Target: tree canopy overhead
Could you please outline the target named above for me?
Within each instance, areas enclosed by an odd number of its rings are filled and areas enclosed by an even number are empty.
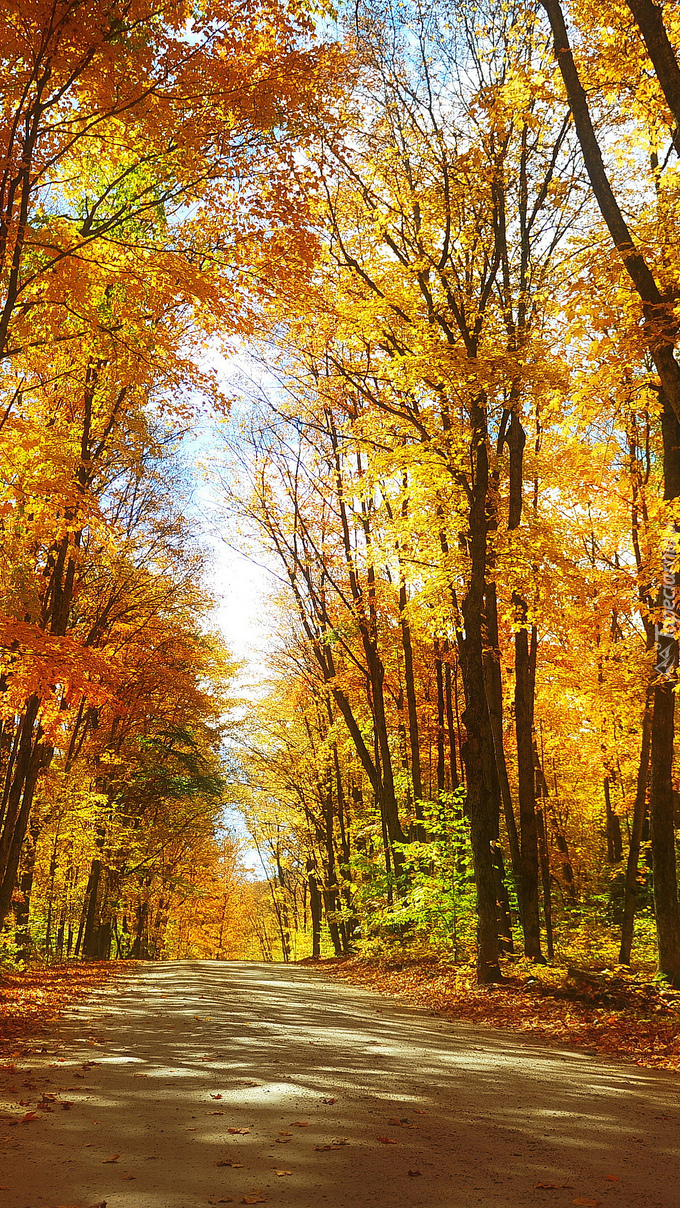
[[[4,39],[0,184],[0,458],[2,462],[0,912],[17,950],[92,956],[227,953],[229,928],[264,956],[425,943],[475,964],[479,981],[495,981],[518,948],[534,963],[582,950],[593,934],[607,962],[649,959],[654,935],[660,973],[680,984],[680,914],[676,874],[677,500],[680,495],[680,371],[678,367],[680,24],[675,5],[642,0],[572,5],[553,0],[362,4],[338,15],[265,0],[247,6],[50,3],[10,8]],[[186,486],[185,438],[200,411],[226,418],[230,397],[239,397],[220,471],[225,519],[278,575],[279,636],[266,693],[233,723],[227,702],[235,668],[210,626],[203,557]],[[224,830],[224,803],[239,802],[265,873],[255,884],[238,872],[238,841]],[[211,363],[238,344],[255,366],[250,385],[218,377]]]

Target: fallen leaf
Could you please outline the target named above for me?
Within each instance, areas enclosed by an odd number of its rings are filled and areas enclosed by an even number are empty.
[[[125,1180],[130,1181],[135,1179],[137,1177],[130,1174],[125,1174],[121,1177]]]
[[[409,1169],[408,1171],[408,1175],[412,1177],[416,1177],[421,1176],[421,1171],[416,1169],[416,1170]]]
[[[287,1137],[277,1137],[276,1140],[277,1143],[287,1143],[290,1141],[290,1137],[286,1136]]]
[[[375,1139],[384,1144],[397,1144],[398,1142],[394,1139],[384,1136],[379,1136]]]
[[[106,1159],[102,1160],[102,1164],[110,1163],[114,1163],[118,1161],[121,1155],[117,1154]]]
[[[244,1196],[241,1201],[242,1203],[251,1204],[264,1203],[266,1202],[264,1198],[258,1195],[254,1195],[252,1196]]]
[[[276,1169],[275,1174],[280,1177],[288,1175],[292,1175],[292,1171],[280,1169]]]
[[[609,1175],[605,1175],[605,1179],[609,1181],[620,1181],[618,1176]]]
[[[289,1127],[297,1126],[298,1127],[307,1127],[309,1122],[305,1121],[296,1121],[291,1123]]]
[[[24,1124],[40,1118],[36,1111],[31,1111],[26,1113],[19,1122],[20,1123]]]
[[[251,1132],[251,1128],[249,1127],[240,1128],[236,1127],[230,1127],[226,1130],[229,1134],[236,1135],[246,1135]]]
[[[284,1136],[288,1137],[292,1136],[292,1134],[286,1131],[279,1131],[278,1135],[280,1136]]]
[[[575,1198],[572,1202],[573,1205],[582,1206],[582,1208],[596,1208],[601,1202],[588,1198]]]
[[[212,1116],[220,1116],[225,1114],[224,1112],[219,1110],[214,1110],[216,1111],[211,1111],[207,1113],[207,1115]]]
[[[221,1093],[215,1094],[211,1093],[210,1097],[214,1100],[221,1100],[223,1096],[222,1095]]]
[[[338,1100],[335,1098],[326,1098],[322,1099],[323,1104],[331,1105],[335,1104]]]

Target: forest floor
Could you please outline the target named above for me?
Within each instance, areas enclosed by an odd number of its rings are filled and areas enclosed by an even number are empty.
[[[78,961],[51,966],[36,964],[22,971],[0,965],[0,1056],[10,1054],[23,1039],[49,1030],[49,1025],[68,1008],[94,989],[106,983],[114,974],[125,972],[134,962],[82,962]]]
[[[616,1208],[679,1208],[680,1111],[676,1078],[667,1071],[636,1068],[604,1056],[595,1057],[466,1020],[453,1020],[327,975],[329,970],[278,963],[196,961],[140,963],[81,999],[12,1061],[0,1064],[0,1208],[200,1208],[220,1204],[261,1204],[273,1208]]]
[[[431,1009],[451,1019],[458,1019],[519,1032],[549,1044],[569,1044],[590,1053],[615,1056],[642,1066],[680,1071],[680,993],[653,979],[650,970],[631,972],[621,968],[603,971],[571,969],[565,966],[526,967],[520,972],[509,969],[504,983],[478,986],[471,966],[456,966],[430,958],[403,956],[370,960],[357,958],[311,961],[329,975],[397,999]]]

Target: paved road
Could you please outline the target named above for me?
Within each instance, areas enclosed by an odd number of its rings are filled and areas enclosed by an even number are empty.
[[[49,1051],[31,1056],[16,1072],[0,1071],[0,1099],[16,1119],[34,1109],[42,1092],[52,1095],[36,1119],[12,1126],[0,1122],[0,1208],[82,1208],[105,1201],[109,1208],[203,1208],[210,1204],[259,1202],[282,1208],[548,1208],[597,1203],[606,1208],[680,1208],[680,1082],[676,1077],[557,1049],[547,1051],[508,1034],[451,1022],[334,981],[309,968],[251,963],[192,962],[151,965],[105,989],[62,1021]]]

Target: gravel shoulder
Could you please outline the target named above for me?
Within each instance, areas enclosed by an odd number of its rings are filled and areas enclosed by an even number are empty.
[[[85,1208],[105,1201],[108,1208],[196,1208],[219,1203],[264,1203],[289,1208],[562,1208],[576,1203],[615,1208],[680,1208],[680,1105],[677,1076],[557,1048],[546,1049],[509,1033],[450,1020],[331,979],[317,969],[279,964],[205,962],[154,963],[119,978],[73,1009],[56,1026],[53,1041],[0,1072],[0,1208]]]

